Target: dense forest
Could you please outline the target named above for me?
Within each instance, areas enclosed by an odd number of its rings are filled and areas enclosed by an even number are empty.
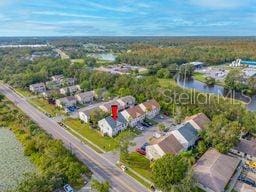
[[[178,65],[189,62],[194,61],[202,61],[209,65],[224,64],[222,63],[230,62],[238,58],[249,60],[256,60],[256,54],[254,50],[256,49],[256,42],[252,40],[251,41],[243,40],[211,40],[213,39],[205,40],[198,39],[190,41],[185,40],[170,42],[165,42],[164,46],[153,44],[133,44],[128,52],[122,54],[118,56],[117,62],[124,62],[129,63],[135,65],[141,65],[145,66],[154,65],[159,65],[162,67],[166,67],[172,64],[176,64]]]
[[[77,188],[82,187],[84,182],[84,176],[90,177],[91,173],[89,169],[74,156],[70,151],[66,149],[61,141],[52,139],[48,134],[43,131],[33,122],[10,102],[4,99],[4,97],[0,94],[0,126],[9,128],[15,135],[18,140],[20,141],[24,148],[24,154],[30,158],[30,159],[35,165],[37,169],[35,173],[27,174],[14,191],[15,192],[29,192],[34,191],[47,192],[62,188],[65,184],[69,183]]]

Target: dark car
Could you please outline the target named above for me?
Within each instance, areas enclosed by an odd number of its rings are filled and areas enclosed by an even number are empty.
[[[146,127],[149,127],[149,125],[144,122],[141,122],[142,125]]]
[[[141,148],[143,151],[146,151],[146,146],[150,145],[148,143],[144,143]]]
[[[137,152],[142,155],[146,155],[146,152],[140,148],[136,148],[136,152]]]

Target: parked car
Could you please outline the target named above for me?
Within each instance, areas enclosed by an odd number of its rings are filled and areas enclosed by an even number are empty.
[[[73,188],[68,184],[67,184],[63,187],[65,192],[74,192]]]
[[[168,112],[163,112],[164,115],[169,116]]]
[[[142,155],[146,155],[146,152],[140,148],[136,148],[136,152],[137,152]]]
[[[141,148],[143,151],[146,151],[146,146],[150,145],[146,142],[146,143],[143,144]]]
[[[148,121],[146,121],[144,122],[150,126],[152,126],[154,124]]]
[[[149,127],[149,125],[144,122],[141,122],[142,125],[146,127]]]
[[[251,179],[248,178],[243,175],[240,175],[238,179],[239,180],[245,183],[254,187],[256,187],[256,182]]]

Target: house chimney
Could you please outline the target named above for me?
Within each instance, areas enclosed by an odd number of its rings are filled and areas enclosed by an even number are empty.
[[[118,117],[118,105],[112,105],[111,108],[112,111],[112,115],[111,115],[114,120],[116,121]]]

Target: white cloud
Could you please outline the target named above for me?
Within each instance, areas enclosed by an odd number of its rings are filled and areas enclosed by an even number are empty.
[[[251,0],[189,0],[190,3],[195,5],[198,6],[210,8],[217,9],[221,9],[238,8],[250,4]]]
[[[73,17],[88,18],[105,18],[103,17],[93,15],[81,14],[66,13],[64,12],[47,11],[35,11],[31,13],[34,14],[41,15],[56,16],[60,16]]]

